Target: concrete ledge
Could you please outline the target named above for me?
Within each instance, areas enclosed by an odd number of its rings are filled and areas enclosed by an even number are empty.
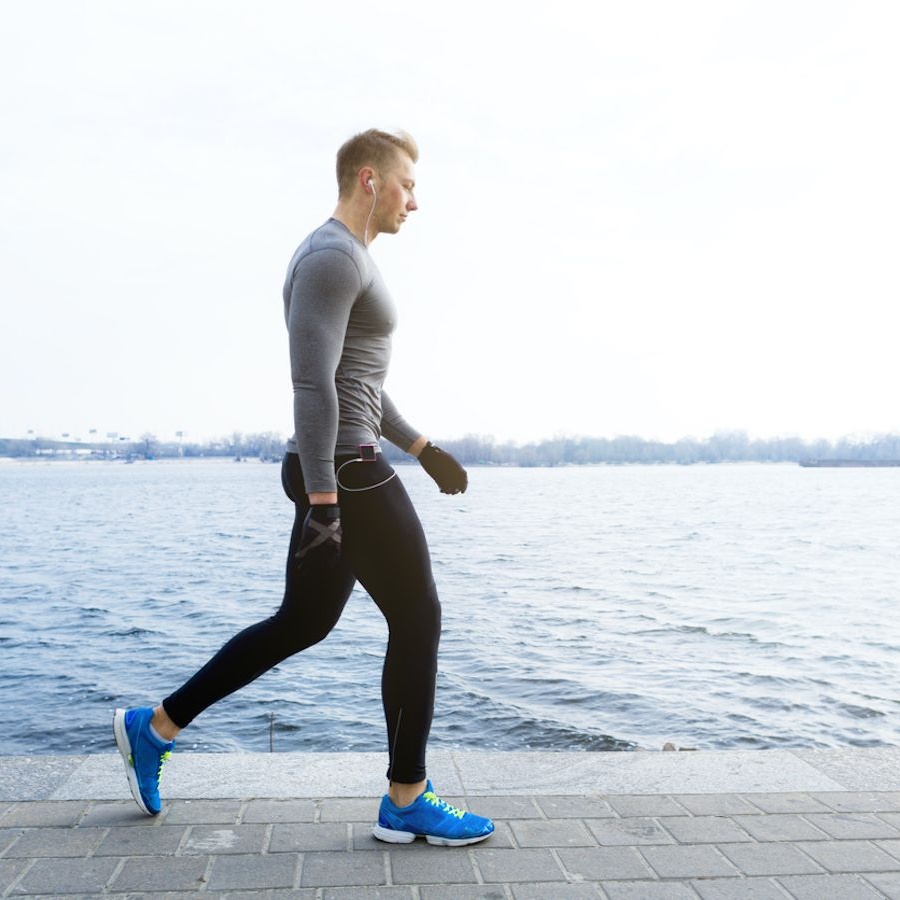
[[[657,752],[547,752],[433,751],[429,757],[430,775],[443,793],[453,796],[519,795],[536,793],[566,795],[761,793],[900,790],[900,747],[875,749]],[[190,753],[175,753],[164,775],[165,795],[173,799],[372,797],[383,793],[387,756],[379,753]],[[70,757],[0,757],[0,800],[107,800],[128,798],[120,757],[113,753]]]

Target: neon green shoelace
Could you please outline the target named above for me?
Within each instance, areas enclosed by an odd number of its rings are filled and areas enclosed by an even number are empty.
[[[171,751],[165,751],[160,757],[160,762],[159,767],[157,773],[157,782],[159,782],[161,778],[162,773],[165,763],[170,759],[172,754]]]
[[[157,771],[156,779],[158,784],[160,780],[165,763],[170,759],[172,755],[171,751],[167,751],[160,755],[159,767]],[[129,754],[129,762],[133,768],[136,768],[134,760],[133,754]]]
[[[453,806],[438,796],[434,793],[429,791],[422,796],[428,803],[440,809],[447,814],[460,819],[465,815],[465,811],[457,808]]]

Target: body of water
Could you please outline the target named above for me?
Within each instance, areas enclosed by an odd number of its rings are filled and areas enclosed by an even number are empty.
[[[900,732],[900,469],[820,469],[750,464],[711,466],[611,466],[551,469],[471,469],[467,495],[444,497],[417,466],[399,468],[428,534],[445,615],[432,746],[472,749],[660,749],[665,741],[696,749],[897,745]],[[0,470],[0,715],[4,754],[110,752],[112,708],[156,702],[189,676],[235,631],[271,613],[279,604],[292,509],[281,491],[279,465],[217,461],[2,463]],[[273,713],[275,750],[380,750],[386,747],[378,684],[387,628],[368,596],[357,589],[333,635],[204,713],[181,737],[179,745],[206,750],[268,750]]]

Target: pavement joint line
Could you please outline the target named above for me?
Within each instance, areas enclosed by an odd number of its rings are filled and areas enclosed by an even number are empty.
[[[90,848],[87,854],[87,858],[91,858],[95,856],[97,850],[107,838],[112,830],[108,826],[102,829],[103,832],[100,840],[95,842],[94,846]],[[85,818],[82,816],[78,823],[73,827],[76,829],[80,827],[80,823]]]
[[[876,840],[876,845],[890,856],[898,860],[898,863],[900,863],[900,845],[899,843],[896,852],[880,845],[886,842],[883,840]],[[895,839],[888,839],[891,840],[897,840]]]
[[[26,864],[22,871],[11,883],[3,896],[10,896],[18,885],[23,881],[26,876],[34,866],[36,862],[36,859],[31,859]]]
[[[124,868],[129,857],[123,857],[115,867],[112,872],[104,887],[104,892],[110,891],[112,885],[118,877],[121,872]]]
[[[787,842],[789,846],[795,847],[801,855],[807,859],[820,870],[820,874],[828,874],[828,870],[817,860],[812,857],[803,847],[797,846],[797,842]]]
[[[808,814],[799,814],[799,819],[822,835],[821,840],[826,840],[830,839],[830,835],[820,827],[818,826],[808,818]]]
[[[572,874],[567,869],[559,855],[557,848],[549,848],[552,857],[562,873],[566,883],[575,883]]]
[[[172,856],[179,857],[184,855],[183,851],[189,842],[193,829],[193,824],[188,823],[185,828],[180,838],[179,843]]]
[[[463,794],[464,798],[468,801],[468,791],[466,785],[466,783],[459,766],[455,751],[449,751],[449,759],[454,773],[462,786]]]
[[[200,879],[201,885],[202,885],[200,889],[202,891],[204,887],[208,886],[210,882],[212,873],[212,868],[216,859],[215,855],[211,854],[208,858],[206,867],[203,874]]]
[[[78,819],[74,824],[77,826],[81,824],[87,816],[89,812],[93,805],[93,801],[89,801],[82,810],[81,814]]]
[[[484,878],[477,861],[477,857],[471,845],[467,849],[467,854],[471,867],[475,874],[476,883],[480,885],[485,884]]]

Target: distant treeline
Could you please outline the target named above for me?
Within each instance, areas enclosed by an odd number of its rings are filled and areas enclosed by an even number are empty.
[[[900,460],[900,435],[886,435],[863,440],[848,437],[832,442],[824,440],[807,441],[797,438],[750,439],[745,432],[726,432],[702,439],[686,438],[670,443],[629,436],[610,438],[572,437],[561,436],[526,444],[498,443],[489,437],[470,435],[460,439],[438,441],[439,445],[467,465],[542,466],[643,463],[796,462],[803,460]],[[179,457],[225,457],[279,461],[284,451],[284,437],[272,432],[244,434],[237,432],[228,437],[205,443],[163,442],[148,433],[131,442],[77,442],[43,439],[0,439],[0,456],[68,458],[75,457],[149,459]],[[397,462],[409,459],[402,451],[383,441],[386,458]]]
[[[644,463],[672,463],[681,464],[735,462],[797,462],[810,459],[884,460],[900,458],[900,435],[887,435],[864,441],[846,438],[833,442],[823,440],[807,441],[797,438],[783,438],[752,440],[744,432],[727,432],[703,439],[686,438],[670,443],[629,436],[611,438],[557,437],[527,444],[497,443],[490,438],[474,436],[440,442],[442,447],[467,464],[531,466]],[[401,457],[400,452],[385,449],[388,458]]]
[[[137,440],[122,438],[112,441],[80,441],[51,439],[40,437],[32,439],[0,439],[0,456],[15,457],[130,459],[225,457],[270,460],[280,460],[284,453],[285,441],[283,436],[274,432],[244,434],[236,431],[230,436],[203,443],[184,441],[160,441],[153,433],[145,433]]]

